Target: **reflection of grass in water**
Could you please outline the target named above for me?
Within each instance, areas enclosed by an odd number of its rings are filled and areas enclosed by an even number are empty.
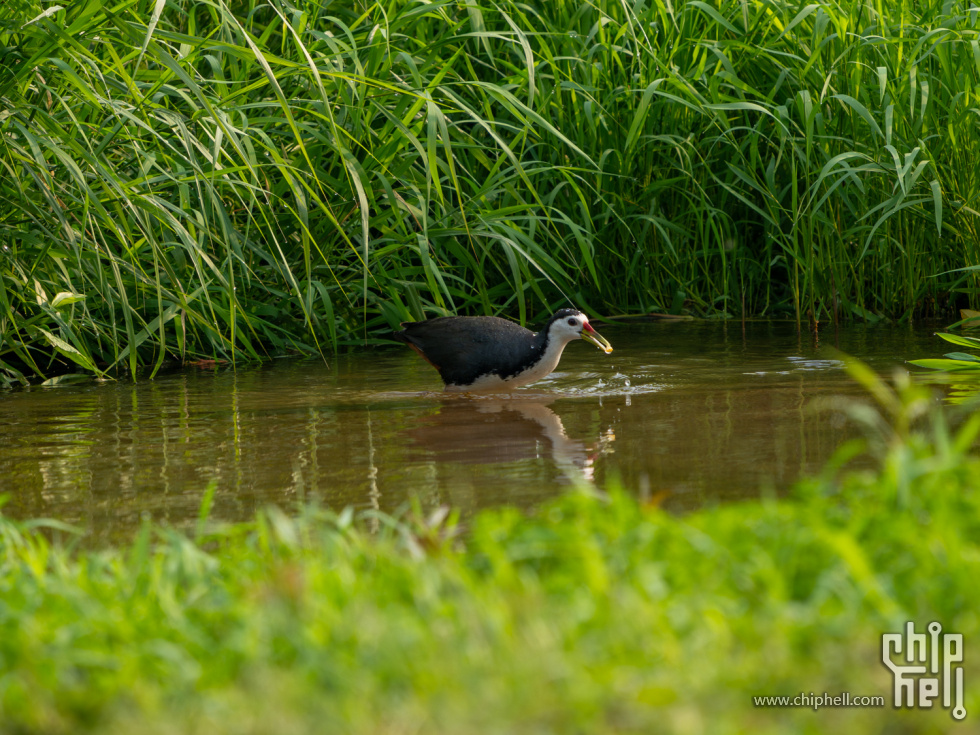
[[[488,732],[712,732],[943,731],[952,721],[939,705],[926,712],[895,711],[890,705],[891,679],[880,658],[881,634],[914,619],[918,631],[933,620],[971,641],[980,633],[980,493],[980,461],[967,452],[980,428],[977,416],[952,433],[939,412],[923,425],[913,420],[936,408],[926,388],[907,383],[894,389],[853,365],[878,406],[849,407],[867,431],[864,441],[846,445],[820,476],[800,483],[792,502],[747,502],[701,511],[679,520],[616,491],[607,498],[585,491],[571,494],[529,517],[511,509],[483,513],[461,541],[451,516],[384,518],[377,538],[358,527],[351,515],[306,508],[293,518],[269,510],[247,525],[220,527],[207,523],[208,496],[196,539],[148,526],[128,549],[71,553],[23,524],[0,520],[0,720],[19,730],[53,732],[266,732],[465,733]],[[843,693],[886,696],[885,708],[754,709],[752,694]],[[974,716],[980,703],[978,658],[966,661],[967,710]],[[875,471],[840,469],[861,450],[875,458]]]
[[[980,396],[980,372],[976,375],[968,375],[961,372],[950,376],[946,376],[945,380],[937,380],[935,376],[930,376],[922,382],[939,383],[945,386],[945,401],[951,404],[960,405],[976,402]]]
[[[953,404],[962,404],[975,401],[980,394],[980,378],[976,382],[966,383],[957,383],[952,386],[947,396],[947,401]]]

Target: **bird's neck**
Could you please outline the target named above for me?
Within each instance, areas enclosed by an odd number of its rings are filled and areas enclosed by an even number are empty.
[[[535,351],[540,357],[536,372],[546,371],[544,374],[550,373],[557,365],[564,349],[568,342],[552,335],[551,336],[549,329],[543,329],[534,336]]]

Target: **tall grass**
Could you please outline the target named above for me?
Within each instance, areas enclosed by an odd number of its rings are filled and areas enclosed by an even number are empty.
[[[124,0],[111,6],[96,0],[54,6],[19,0],[0,16],[0,283],[0,375],[7,384],[69,364],[89,372],[158,367],[171,357],[250,358],[371,341],[398,321],[443,313],[504,312],[526,321],[571,299],[596,313],[687,309],[703,315],[792,315],[798,320],[905,318],[946,307],[961,292],[976,300],[976,276],[948,272],[977,262],[978,126],[975,95],[980,78],[977,13],[962,2],[742,3],[404,2]]]

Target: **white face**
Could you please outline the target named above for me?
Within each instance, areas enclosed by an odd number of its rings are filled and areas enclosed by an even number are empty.
[[[566,342],[580,338],[585,324],[588,324],[588,319],[583,313],[578,313],[553,322],[551,326],[551,336],[561,341]]]
[[[550,337],[558,344],[564,346],[567,342],[580,338],[585,339],[608,354],[614,350],[607,340],[597,333],[590,325],[587,317],[582,312],[577,312],[552,322],[550,329]]]

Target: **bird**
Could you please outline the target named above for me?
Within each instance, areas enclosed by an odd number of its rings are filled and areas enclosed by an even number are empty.
[[[577,338],[585,339],[608,354],[614,349],[589,323],[588,317],[578,309],[566,308],[556,312],[541,330],[535,333],[509,320],[492,316],[451,316],[401,323],[402,331],[394,333],[394,338],[407,344],[438,371],[448,391],[507,391],[533,383],[545,377],[555,369],[566,345]]]

